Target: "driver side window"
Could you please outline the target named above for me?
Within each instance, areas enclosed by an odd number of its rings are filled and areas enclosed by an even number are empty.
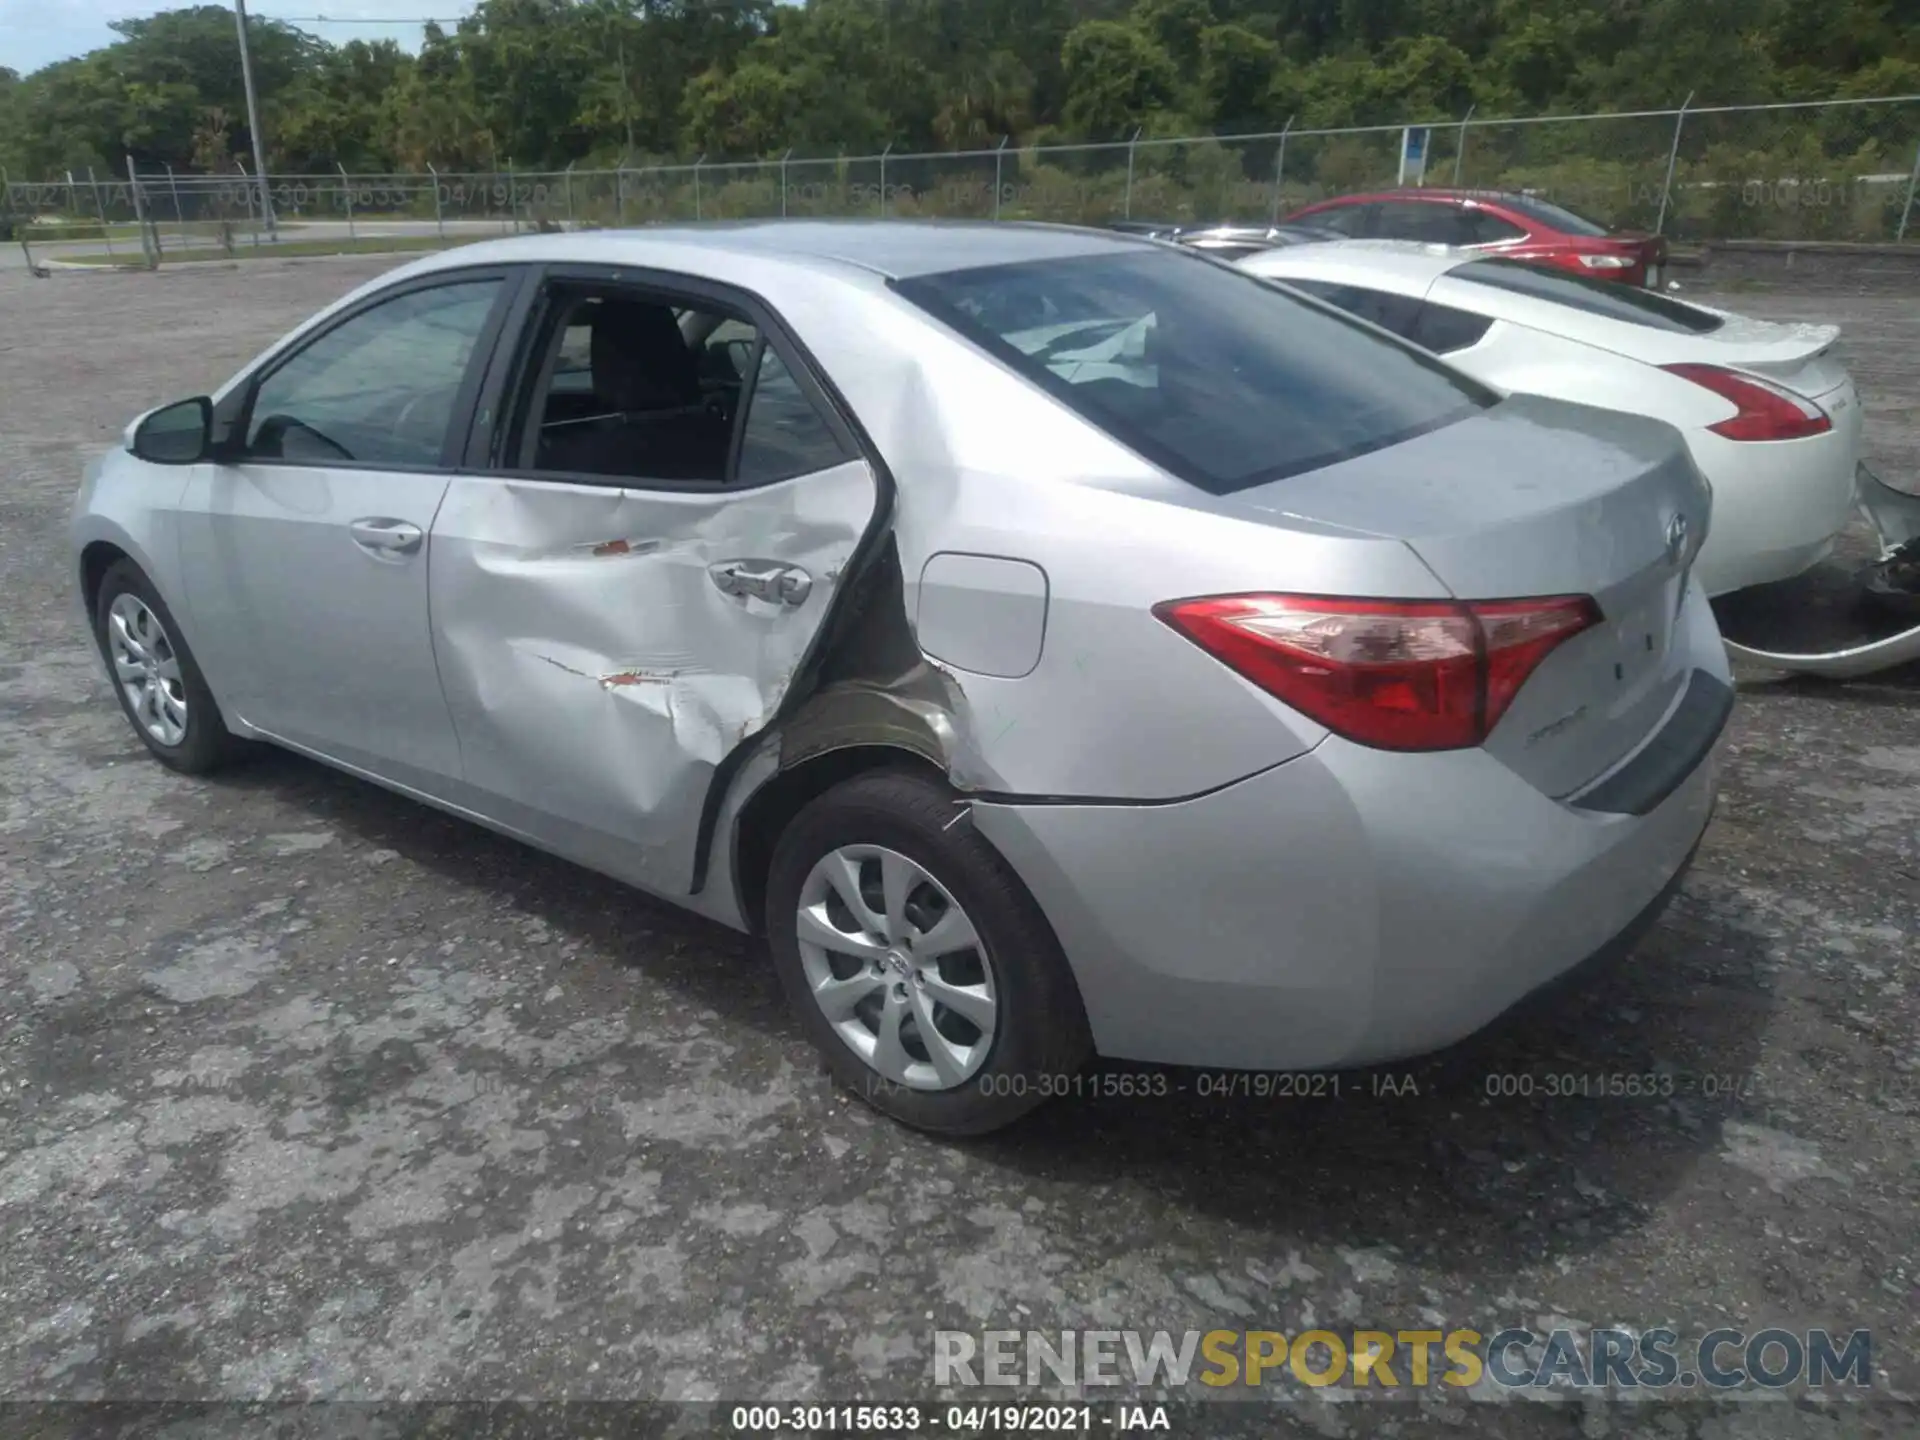
[[[321,465],[345,463],[431,470],[439,467],[461,388],[502,283],[488,279],[451,283],[408,292],[376,305],[325,332],[267,375],[252,399],[242,459]]]

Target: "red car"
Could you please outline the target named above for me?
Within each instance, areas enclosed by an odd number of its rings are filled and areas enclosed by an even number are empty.
[[[1533,196],[1502,192],[1435,189],[1402,189],[1377,193],[1348,195],[1306,206],[1288,217],[1287,224],[1304,223],[1337,230],[1346,237],[1420,241],[1476,249],[1505,257],[1548,264],[1590,276],[1658,288],[1667,259],[1667,243],[1663,237],[1615,231]]]

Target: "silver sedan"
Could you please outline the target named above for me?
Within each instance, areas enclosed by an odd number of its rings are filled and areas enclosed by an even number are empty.
[[[934,1132],[990,1130],[1060,1089],[1092,1057],[1289,1070],[1367,1063],[1448,1044],[1591,955],[1624,946],[1670,893],[1709,817],[1715,743],[1733,701],[1723,651],[1692,567],[1709,522],[1709,495],[1678,432],[1661,423],[1532,396],[1503,399],[1419,349],[1202,255],[1110,233],[1037,226],[798,222],[531,237],[472,246],[413,262],[347,297],[268,349],[219,391],[146,414],[87,472],[71,522],[79,594],[133,732],[163,764],[200,773],[267,741],[416,797],[768,940],[774,966],[832,1071],[882,1111]]]

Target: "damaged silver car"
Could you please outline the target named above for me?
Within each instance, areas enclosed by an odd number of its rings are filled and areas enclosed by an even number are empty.
[[[793,222],[545,236],[472,245],[411,263],[350,295],[272,347],[217,393],[148,413],[87,473],[71,526],[80,596],[123,709],[142,743],[176,770],[207,771],[248,741],[279,744],[567,857],[767,941],[781,980],[835,1075],[889,1115],[936,1132],[983,1132],[1066,1090],[1090,1056],[1232,1068],[1337,1068],[1425,1051],[1464,1036],[1589,956],[1627,946],[1670,894],[1710,815],[1716,742],[1733,702],[1724,649],[1692,567],[1709,524],[1709,495],[1678,432],[1660,423],[1537,397],[1502,398],[1405,342],[1194,253],[1109,233],[1037,226]]]

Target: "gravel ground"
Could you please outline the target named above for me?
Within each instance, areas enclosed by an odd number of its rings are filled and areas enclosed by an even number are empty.
[[[1920,1279],[1920,1059],[1913,966],[1920,911],[1920,668],[1841,688],[1748,678],[1731,732],[1723,804],[1682,896],[1629,964],[1394,1077],[1392,1096],[1350,1077],[1341,1099],[1069,1101],[983,1143],[937,1144],[880,1121],[829,1088],[753,945],[602,880],[299,759],[271,754],[216,781],[180,779],[147,760],[119,715],[72,608],[64,522],[82,459],[143,407],[212,386],[294,321],[384,266],[356,261],[0,280],[0,1348],[0,1399],[784,1398],[929,1395],[935,1328],[1477,1328],[1554,1324],[1874,1330],[1873,1385],[1861,1404],[1473,1404],[1456,1394],[1406,1406],[1265,1406],[1247,1434],[1413,1435],[1463,1428],[1549,1437],[1911,1434]],[[1890,478],[1920,473],[1920,303],[1742,293],[1726,303],[1754,314],[1838,319],[1870,408],[1870,456]],[[1647,1098],[1549,1098],[1546,1076],[1655,1072],[1673,1093]],[[1498,1076],[1528,1076],[1533,1096],[1489,1097]],[[1180,1433],[1225,1433],[1224,1411]]]

